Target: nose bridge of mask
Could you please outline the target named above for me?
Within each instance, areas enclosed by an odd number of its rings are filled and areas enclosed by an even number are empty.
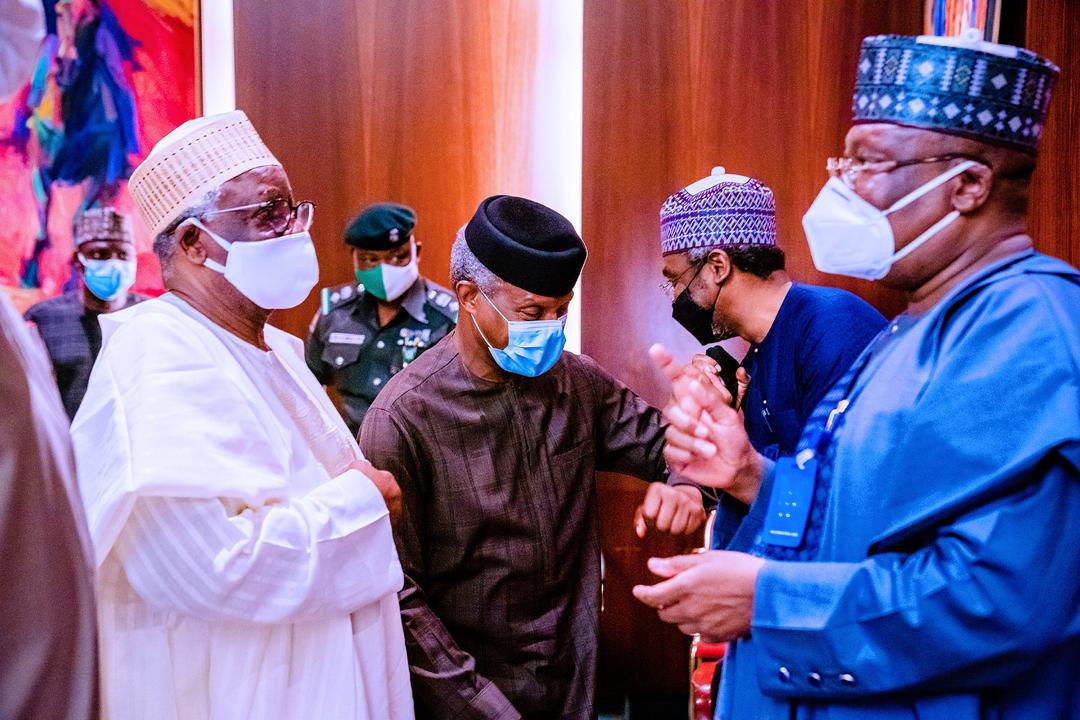
[[[888,209],[884,210],[883,214],[888,215],[903,208],[970,168],[978,164],[975,160],[967,160],[945,171],[926,183],[916,188],[892,204]]]

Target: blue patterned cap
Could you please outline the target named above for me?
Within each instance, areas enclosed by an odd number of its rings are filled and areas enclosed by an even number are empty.
[[[775,201],[772,191],[759,181],[745,176],[726,174],[724,167],[715,167],[710,176],[696,182],[670,196],[660,209],[661,252],[665,255],[700,248],[767,245],[776,245]]]
[[[865,38],[861,48],[853,101],[853,123],[879,122],[892,123],[957,135],[994,145],[1035,154],[1043,127],[1053,85],[1060,69],[1051,62],[1025,49],[967,38],[883,35]]]

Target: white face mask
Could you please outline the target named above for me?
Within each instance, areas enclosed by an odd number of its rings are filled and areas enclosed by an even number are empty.
[[[886,275],[894,264],[914,251],[959,217],[961,212],[953,210],[897,252],[892,229],[887,216],[903,208],[978,163],[968,160],[957,165],[909,193],[885,210],[881,210],[865,200],[838,178],[830,178],[804,216],[802,221],[815,266],[822,272],[845,275],[876,281]]]
[[[282,309],[294,307],[302,302],[318,282],[319,270],[315,249],[309,233],[304,231],[260,241],[240,242],[228,242],[206,227],[196,217],[184,222],[189,223],[201,229],[228,252],[225,266],[208,258],[204,261],[205,266],[222,274],[240,292],[255,304],[264,309]]]

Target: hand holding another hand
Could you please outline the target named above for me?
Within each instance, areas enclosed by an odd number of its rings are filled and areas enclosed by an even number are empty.
[[[752,446],[746,433],[741,413],[732,408],[732,396],[722,384],[704,378],[705,371],[692,363],[686,366],[677,365],[668,351],[660,345],[654,345],[650,350],[651,357],[672,382],[673,395],[663,412],[667,422],[665,458],[672,471],[701,485],[722,489],[748,505],[756,497],[764,469],[761,458]]]

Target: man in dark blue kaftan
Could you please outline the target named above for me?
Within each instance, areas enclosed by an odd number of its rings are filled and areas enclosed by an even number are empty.
[[[717,343],[738,336],[751,345],[741,364],[749,380],[742,403],[747,433],[754,448],[769,459],[794,452],[802,429],[812,411],[870,341],[886,324],[885,318],[864,301],[847,291],[792,282],[785,270],[785,254],[776,241],[775,202],[771,189],[753,178],[727,173],[719,166],[710,175],[671,195],[660,210],[662,267],[673,304],[673,317],[707,348],[708,361],[699,356],[694,360],[731,380],[735,360]],[[725,494],[718,501],[728,512],[720,512],[713,528],[712,548],[726,548],[747,507]]]

